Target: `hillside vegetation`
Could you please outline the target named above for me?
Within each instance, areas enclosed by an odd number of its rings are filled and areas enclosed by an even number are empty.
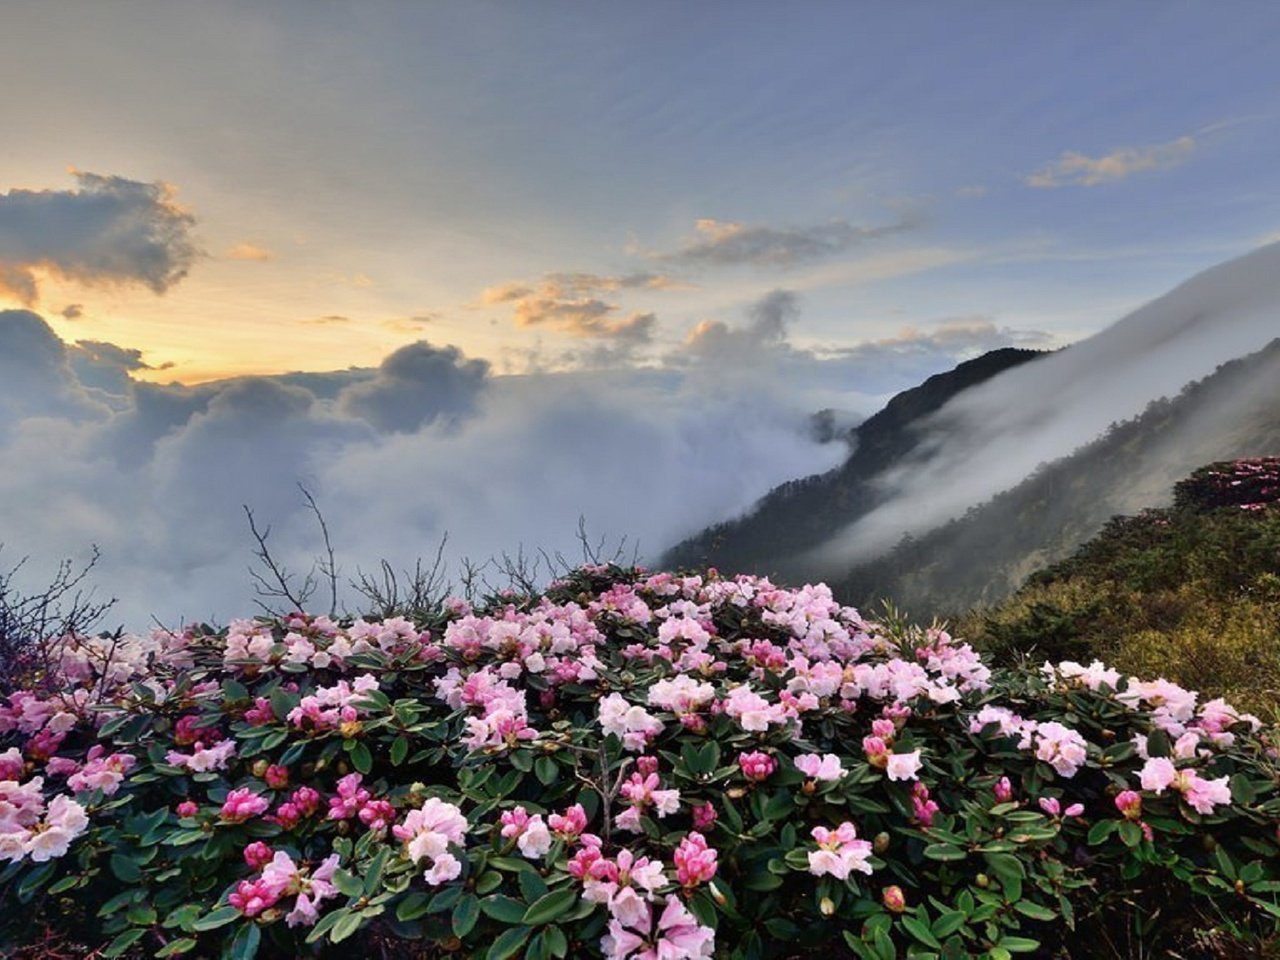
[[[960,632],[995,652],[1033,651],[1037,656],[1081,660],[1100,658],[1124,672],[1159,675],[1264,711],[1280,705],[1280,457],[1214,463],[1176,485],[1173,506],[1111,519],[1100,534],[1070,557],[1036,574],[1006,603],[962,619]]]

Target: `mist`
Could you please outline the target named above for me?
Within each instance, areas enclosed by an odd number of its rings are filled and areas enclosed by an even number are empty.
[[[924,438],[909,460],[876,480],[887,500],[799,561],[801,568],[837,572],[882,553],[907,534],[917,535],[941,524],[1021,481],[1040,465],[1067,455],[1097,437],[1111,424],[1137,416],[1152,400],[1176,395],[1186,384],[1209,374],[1222,363],[1260,349],[1280,334],[1280,244],[1271,244],[1199,274],[1089,338],[1060,351],[1004,372],[954,398],[922,426]],[[1135,478],[1135,484],[1153,490],[1168,485],[1164,472],[1159,477]],[[1213,418],[1219,425],[1230,412],[1218,412]],[[1175,447],[1183,441],[1169,437]]]
[[[579,518],[594,542],[626,543],[626,557],[644,560],[700,528],[743,512],[777,483],[837,466],[849,448],[813,430],[813,414],[829,409],[840,422],[855,422],[927,372],[942,370],[1005,334],[980,324],[957,340],[953,327],[888,346],[822,358],[789,345],[785,327],[799,315],[796,298],[779,290],[746,309],[741,326],[719,324],[718,335],[737,344],[730,364],[695,337],[683,349],[648,366],[628,362],[557,372],[498,376],[486,361],[423,340],[395,350],[377,368],[238,378],[190,387],[142,382],[135,377],[147,366],[136,349],[95,340],[64,343],[38,313],[0,310],[0,565],[31,557],[20,581],[33,589],[61,557],[84,558],[95,544],[103,554],[93,578],[99,595],[119,598],[105,625],[143,629],[154,618],[169,625],[195,620],[218,622],[255,612],[249,568],[254,545],[243,508],[251,508],[276,557],[299,575],[309,570],[324,544],[298,484],[314,494],[330,530],[343,582],[386,559],[399,569],[432,555],[447,534],[446,572],[456,578],[461,562],[521,550],[580,559]]]

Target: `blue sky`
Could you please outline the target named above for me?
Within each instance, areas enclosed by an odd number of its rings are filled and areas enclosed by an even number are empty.
[[[164,293],[122,280],[69,279],[55,258],[34,261],[39,309],[65,338],[89,336],[139,348],[168,375],[193,380],[230,372],[372,364],[394,347],[424,335],[508,366],[571,364],[575,345],[617,340],[617,330],[527,310],[521,327],[506,300],[484,303],[483,291],[567,272],[614,278],[654,272],[670,283],[559,294],[603,304],[614,321],[653,312],[645,338],[630,335],[626,363],[659,363],[702,320],[740,323],[745,307],[777,287],[797,291],[802,306],[789,340],[814,350],[930,333],[940,323],[990,323],[1062,343],[1092,332],[1203,267],[1246,251],[1280,231],[1280,67],[1274,54],[1280,11],[1273,3],[765,3],[9,4],[0,49],[7,91],[0,113],[8,138],[0,190],[75,191],[68,168],[171,187],[202,253]],[[755,232],[751,251],[689,251],[727,234],[727,223]],[[57,316],[72,303],[82,308],[74,321]]]

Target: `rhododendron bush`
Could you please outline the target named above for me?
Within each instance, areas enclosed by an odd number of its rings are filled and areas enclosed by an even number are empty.
[[[57,669],[8,696],[0,712],[0,922],[5,943],[20,944],[47,927],[106,956],[303,956],[364,950],[381,956],[604,957],[1006,956],[1061,948],[1135,910],[1176,909],[1168,922],[1266,937],[1280,918],[1280,811],[1273,732],[1255,719],[1167,682],[1122,677],[1099,663],[994,670],[946,632],[867,622],[818,586],[786,591],[758,578],[686,577],[591,565],[553,583],[543,597],[501,596],[478,608],[449,600],[431,622],[350,620],[303,616],[115,638],[63,637],[57,644]]]

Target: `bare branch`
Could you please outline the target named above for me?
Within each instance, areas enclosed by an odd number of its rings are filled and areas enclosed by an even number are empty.
[[[335,559],[335,555],[326,521],[314,497],[305,485],[300,482],[297,485],[303,495],[321,530],[326,557],[318,562],[318,568],[329,584],[331,599],[329,613],[331,617],[336,616],[338,604],[338,573]]]
[[[308,600],[317,587],[313,573],[309,572],[295,591],[293,586],[294,576],[272,556],[267,542],[271,531],[270,526],[259,529],[252,511],[248,505],[242,505],[246,515],[251,533],[257,545],[253,555],[263,567],[264,572],[251,567],[249,571],[254,584],[256,597],[255,601],[264,611],[273,616],[303,611]],[[285,600],[291,605],[291,609],[282,611],[275,607],[272,601]]]

